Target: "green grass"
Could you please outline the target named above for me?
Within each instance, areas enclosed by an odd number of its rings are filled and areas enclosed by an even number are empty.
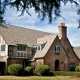
[[[0,80],[79,80],[80,78],[68,76],[53,76],[49,77],[45,76],[28,76],[24,77],[16,76],[0,76]]]

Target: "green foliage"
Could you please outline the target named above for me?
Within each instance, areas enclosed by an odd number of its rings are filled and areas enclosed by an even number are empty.
[[[54,20],[58,17],[62,17],[61,12],[61,8],[60,8],[62,3],[62,1],[64,5],[68,3],[69,1],[72,5],[73,2],[75,5],[79,5],[79,3],[80,1],[74,0],[0,0],[1,5],[0,3],[1,6],[0,7],[1,13],[2,11],[4,15],[7,6],[10,6],[10,8],[13,7],[14,9],[14,6],[17,10],[17,11],[21,12],[21,15],[25,13],[25,12],[30,15],[32,14],[28,12],[30,11],[29,10],[33,8],[34,8],[35,13],[39,14],[38,15],[38,18],[39,16],[41,20],[44,20],[47,16],[49,20],[49,22],[52,22],[53,20],[54,18]],[[77,10],[77,14],[80,15],[80,8],[79,8],[80,6],[77,6],[79,9]],[[80,20],[79,18],[79,22],[80,24]],[[2,19],[1,21],[3,21]]]
[[[10,75],[14,75],[17,76],[22,75],[23,71],[23,66],[19,64],[13,64],[8,67],[8,72]]]
[[[31,67],[26,67],[25,70],[25,75],[29,76],[33,74],[33,68]]]
[[[76,76],[80,77],[80,72],[75,72],[63,71],[54,71],[54,75],[57,76]]]
[[[50,71],[48,75],[49,76],[54,76],[54,73]]]
[[[80,72],[80,66],[76,66],[75,71]]]
[[[38,65],[37,67],[36,65],[35,72],[37,75],[41,75],[45,76],[49,75],[50,70],[49,66],[45,65]]]

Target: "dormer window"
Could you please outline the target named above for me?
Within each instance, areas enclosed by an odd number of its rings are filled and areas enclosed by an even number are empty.
[[[17,50],[20,51],[26,51],[26,46],[24,45],[18,45]]]
[[[44,44],[39,44],[34,46],[34,47],[36,50],[37,51],[41,51],[44,47],[46,43],[42,43]]]
[[[37,47],[37,51],[41,51],[42,47],[41,49],[41,45],[38,45]]]
[[[60,53],[60,46],[59,45],[55,45],[54,48],[54,52],[56,53]]]

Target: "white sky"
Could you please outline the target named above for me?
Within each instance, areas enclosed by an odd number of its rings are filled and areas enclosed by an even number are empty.
[[[67,27],[67,32],[69,40],[71,44],[71,45],[76,46],[80,46],[80,29],[78,29],[78,22],[77,21],[79,20],[76,20],[80,17],[76,14],[76,8],[74,4],[73,3],[71,7],[70,3],[69,3],[64,7],[62,4],[61,11],[62,16],[66,19],[60,18],[59,18],[54,22],[53,20],[52,24],[49,23],[47,18],[45,21],[41,21],[40,18],[37,17],[37,13],[36,15],[33,9],[31,10],[30,11],[30,12],[32,16],[29,16],[29,15],[25,13],[24,15],[20,17],[18,16],[20,13],[21,12],[16,13],[18,12],[14,9],[9,9],[9,7],[6,11],[5,18],[6,22],[12,25],[15,25],[28,28],[34,29],[47,32],[54,33],[58,33],[58,26],[61,25],[59,24],[64,22]]]

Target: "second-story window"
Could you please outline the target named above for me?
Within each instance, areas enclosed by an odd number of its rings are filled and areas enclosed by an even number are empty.
[[[60,46],[59,45],[55,45],[54,48],[54,52],[56,53],[60,53]]]
[[[1,45],[1,51],[5,51],[5,45]]]
[[[17,50],[20,51],[26,51],[26,46],[24,45],[18,45]]]

